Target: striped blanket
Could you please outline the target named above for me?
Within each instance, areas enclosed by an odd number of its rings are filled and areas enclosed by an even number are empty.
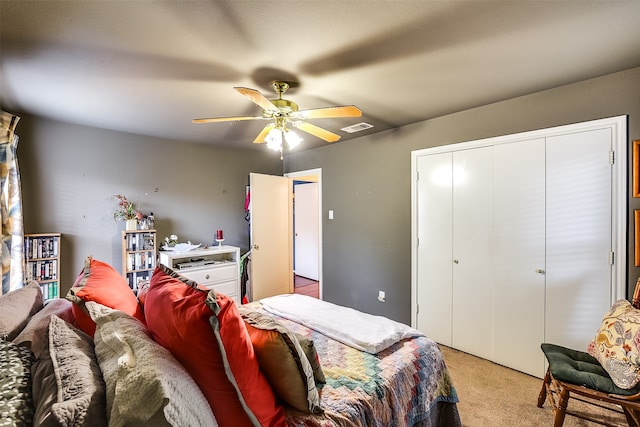
[[[286,408],[288,426],[323,427],[351,427],[355,426],[370,427],[457,426],[461,425],[456,405],[458,398],[445,365],[442,354],[436,343],[424,336],[405,339],[376,354],[371,354],[343,344],[307,327],[290,320],[268,313],[258,301],[249,305],[275,318],[291,330],[308,337],[314,341],[327,382],[321,389],[321,405],[325,412],[321,415],[308,414]]]

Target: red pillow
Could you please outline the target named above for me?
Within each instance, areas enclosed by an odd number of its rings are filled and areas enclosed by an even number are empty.
[[[283,409],[276,401],[275,396],[266,379],[259,369],[258,362],[248,332],[233,300],[212,290],[200,289],[196,283],[183,278],[165,266],[158,266],[152,277],[145,304],[145,314],[148,328],[155,340],[173,354],[189,372],[205,395],[221,427],[240,427],[256,425],[269,426],[286,426]]]
[[[84,302],[93,301],[114,309],[122,311],[145,323],[144,315],[133,292],[124,279],[115,269],[108,264],[94,259],[90,256],[85,259],[85,266],[69,291],[66,298],[73,302],[72,310],[76,320],[76,326],[89,335],[93,337],[96,326],[84,306]]]

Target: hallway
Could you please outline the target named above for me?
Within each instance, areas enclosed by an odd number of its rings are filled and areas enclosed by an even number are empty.
[[[294,293],[299,294],[310,296],[315,298],[319,298],[319,282],[300,276],[294,275]]]

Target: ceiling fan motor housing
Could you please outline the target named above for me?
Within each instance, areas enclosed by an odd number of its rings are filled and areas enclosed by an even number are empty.
[[[295,102],[280,98],[278,99],[270,100],[279,111],[280,113],[287,114],[298,111],[299,109],[298,105]],[[265,113],[269,113],[266,110]],[[270,114],[270,116],[272,115],[274,114]]]

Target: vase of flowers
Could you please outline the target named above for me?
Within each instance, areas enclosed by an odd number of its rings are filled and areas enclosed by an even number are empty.
[[[126,196],[117,194],[112,197],[117,201],[117,205],[116,209],[113,214],[114,220],[117,221],[125,221],[125,230],[136,230],[137,228],[138,220],[142,219],[144,216],[140,211],[136,209],[133,203],[128,200]]]
[[[178,236],[174,234],[173,234],[169,236],[171,237],[165,237],[165,241],[164,243],[165,247],[170,248],[171,248],[175,247],[178,243]]]

